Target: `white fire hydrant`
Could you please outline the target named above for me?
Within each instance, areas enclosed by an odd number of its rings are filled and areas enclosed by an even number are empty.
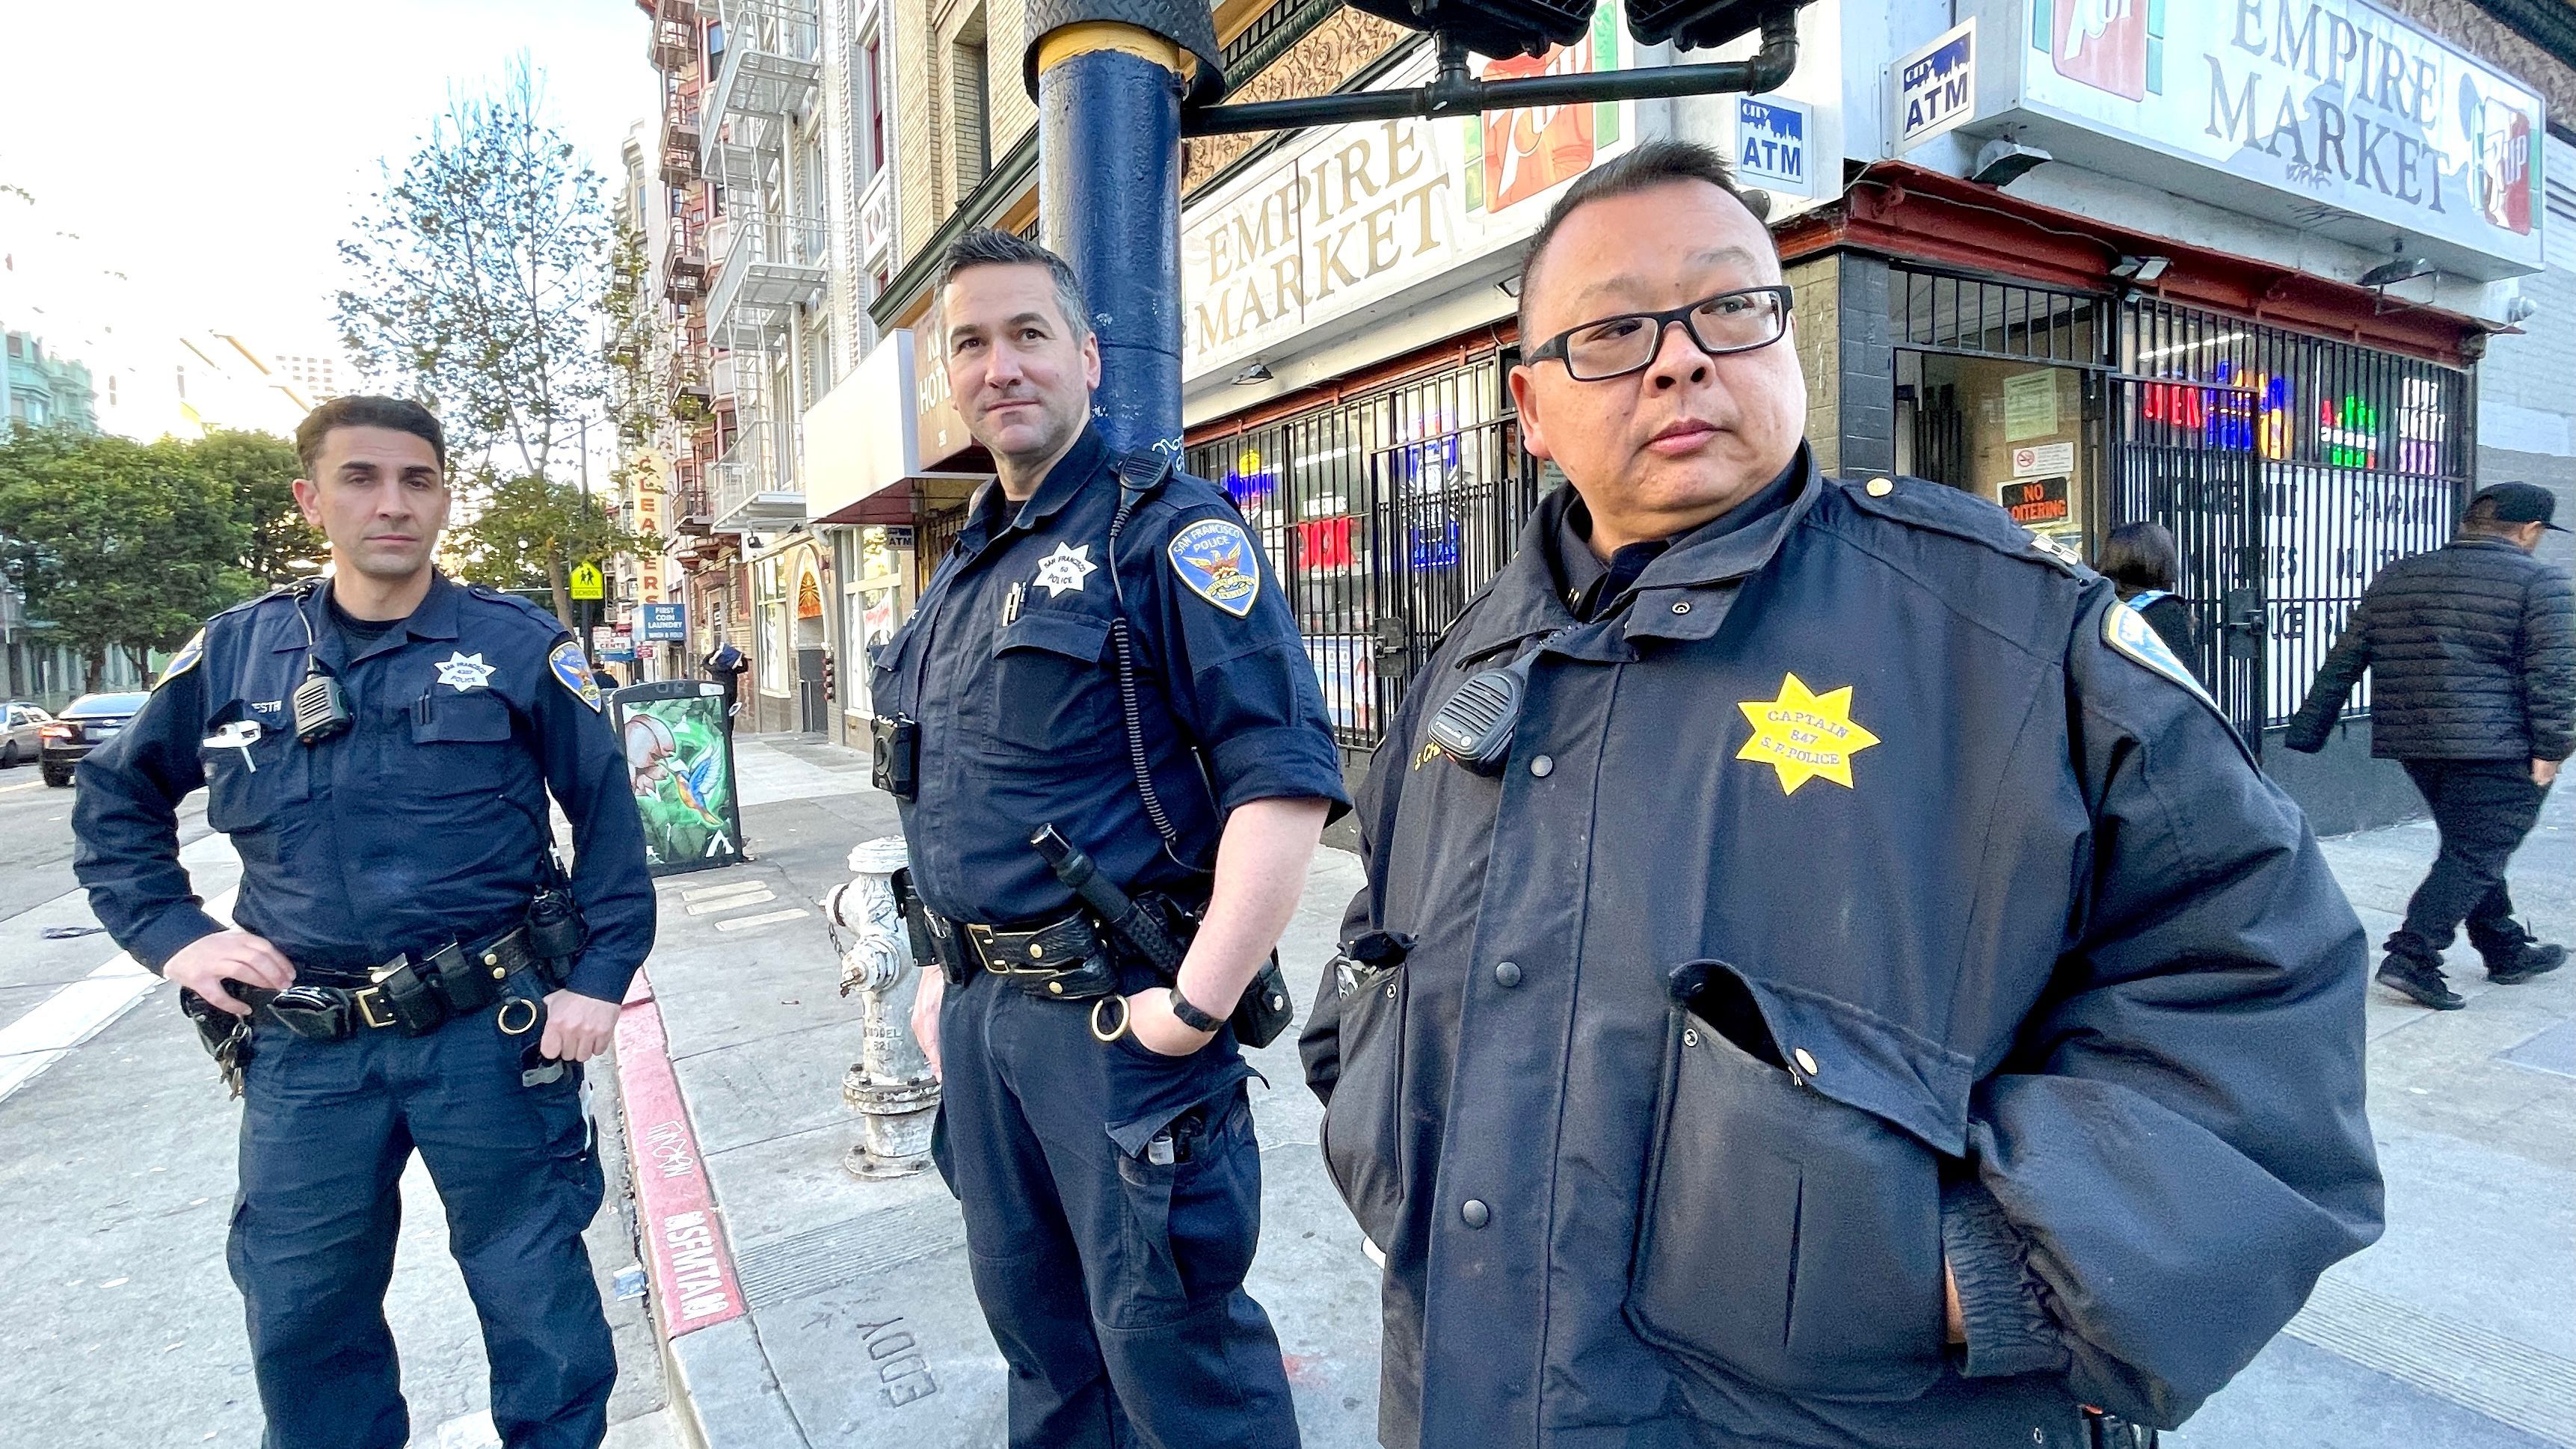
[[[917,981],[909,934],[895,897],[891,877],[906,866],[908,857],[901,837],[886,837],[854,846],[847,861],[855,879],[833,890],[824,902],[827,919],[854,934],[843,951],[842,993],[863,992],[865,1030],[862,1058],[844,1075],[844,1099],[862,1117],[862,1139],[844,1158],[846,1170],[862,1178],[898,1177],[917,1172],[928,1159],[940,1087],[908,1022]]]

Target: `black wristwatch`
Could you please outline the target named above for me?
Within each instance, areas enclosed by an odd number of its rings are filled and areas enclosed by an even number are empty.
[[[1197,1007],[1175,986],[1168,988],[1173,1015],[1181,1022],[1194,1030],[1211,1034],[1218,1032],[1224,1024],[1222,1019],[1209,1015]]]

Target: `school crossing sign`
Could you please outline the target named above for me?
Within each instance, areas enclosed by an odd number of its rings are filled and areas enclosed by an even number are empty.
[[[1895,79],[1893,149],[1898,155],[1933,137],[1960,126],[1975,117],[1977,21],[1973,15],[1923,47],[1899,59],[1893,68]]]

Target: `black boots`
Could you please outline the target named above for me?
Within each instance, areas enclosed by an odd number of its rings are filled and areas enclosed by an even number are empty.
[[[2556,969],[2566,961],[2567,951],[2563,945],[2539,943],[2526,938],[2512,944],[2505,950],[2484,953],[2489,981],[2499,984],[2520,984]]]
[[[2399,992],[2426,1007],[2438,1010],[2458,1010],[2466,1005],[2465,999],[2448,989],[2444,976],[2438,965],[2404,954],[2392,952],[2386,956],[2375,977],[2378,982]]]

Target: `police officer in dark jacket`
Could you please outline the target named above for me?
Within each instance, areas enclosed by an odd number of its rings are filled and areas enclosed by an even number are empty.
[[[384,1309],[400,1214],[399,1180],[415,1149],[430,1169],[490,1352],[492,1421],[508,1449],[582,1449],[602,1443],[616,1359],[581,1235],[603,1198],[578,1065],[607,1044],[625,988],[653,942],[655,906],[624,766],[579,649],[550,615],[509,596],[448,581],[430,562],[450,504],[441,428],[419,405],[375,396],[326,402],[298,430],[297,504],[330,541],[334,572],[327,585],[279,591],[216,616],[174,659],[133,724],[79,766],[76,869],[102,922],[136,959],[178,984],[245,1100],[228,1262],[243,1297],[270,1449],[399,1449],[410,1429]],[[208,913],[178,862],[176,806],[199,786],[244,865],[229,928]],[[549,792],[570,817],[579,865],[566,884],[550,857]]]
[[[1074,274],[1053,254],[1001,231],[965,236],[944,257],[934,328],[959,410],[999,466],[908,622],[878,653],[874,682],[881,777],[901,799],[913,916],[944,971],[925,973],[911,1022],[943,1078],[939,1161],[964,1206],[973,1283],[1009,1369],[1009,1442],[1022,1446],[1294,1446],[1298,1436],[1276,1335],[1242,1284],[1255,1248],[1261,1171],[1239,1052],[1227,1021],[1289,921],[1327,811],[1347,803],[1317,681],[1275,578],[1223,493],[1148,458],[1115,455],[1086,424],[1101,362]],[[1154,914],[1190,941],[1175,980],[1083,908],[1030,842],[1051,824],[1129,898],[1163,902]]]
[[[2458,537],[2441,549],[2392,563],[2373,580],[2287,728],[2286,746],[2310,754],[2322,749],[2349,693],[2367,669],[2372,677],[2372,754],[2399,760],[2426,800],[2440,835],[2440,852],[2386,948],[2376,980],[2430,1008],[2459,1009],[2466,1001],[2447,986],[2440,960],[2463,922],[2492,982],[2517,985],[2556,968],[2566,960],[2563,945],[2539,943],[2517,920],[2504,877],[2509,859],[2532,827],[2559,766],[2576,748],[2576,598],[2566,572],[2532,557],[2543,532],[2553,529],[2554,495],[2535,485],[2513,482],[2483,488],[2470,503]]]
[[[1416,677],[1360,799],[1368,878],[1304,1046],[1333,1179],[1385,1261],[1382,1438],[1390,1446],[2079,1446],[2179,1423],[2294,1315],[2322,1268],[2376,1238],[2382,1195],[2363,1107],[2361,932],[2295,807],[2262,776],[2219,712],[2111,586],[1975,497],[1918,479],[1828,479],[1799,441],[1807,407],[1774,248],[1711,152],[1658,141],[1576,180],[1531,242],[1521,302],[1530,349],[1512,381],[1526,445],[1569,477]]]

